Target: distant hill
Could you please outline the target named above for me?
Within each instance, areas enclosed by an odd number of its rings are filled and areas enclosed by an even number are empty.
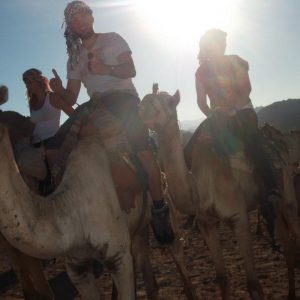
[[[259,125],[261,126],[265,123],[271,124],[282,131],[300,130],[300,99],[289,99],[276,102],[264,107],[262,106],[256,107],[255,110],[257,113],[259,121]],[[180,121],[180,125],[181,129],[186,131],[193,132],[197,127],[204,119],[197,119],[195,120],[186,120]]]
[[[257,112],[260,126],[266,123],[270,123],[275,127],[282,131],[300,130],[300,99],[289,99],[286,100],[275,102],[261,109]]]
[[[200,119],[190,120],[183,120],[179,122],[180,124],[181,131],[182,130],[193,132],[204,119],[203,117],[202,119],[198,118]]]

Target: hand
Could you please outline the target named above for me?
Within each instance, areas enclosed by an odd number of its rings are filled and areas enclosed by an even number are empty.
[[[2,85],[0,85],[0,105],[4,104],[8,99],[8,88],[6,86]]]
[[[52,72],[54,76],[54,78],[51,78],[50,81],[50,86],[53,91],[53,92],[60,93],[63,89],[64,91],[64,88],[62,84],[62,81],[60,77],[54,68],[53,70],[52,68]]]
[[[92,74],[103,75],[109,75],[111,71],[109,67],[108,66],[104,64],[102,60],[94,56],[90,58],[88,62],[88,68]]]

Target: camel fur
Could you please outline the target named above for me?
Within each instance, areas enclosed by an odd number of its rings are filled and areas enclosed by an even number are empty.
[[[295,273],[295,267],[300,268],[300,184],[300,177],[298,173],[298,168],[300,160],[300,131],[294,131],[286,133],[281,133],[280,131],[268,124],[265,124],[261,129],[267,139],[271,140],[279,156],[277,160],[275,159],[274,163],[282,173],[282,180],[283,202],[275,204],[275,220],[276,232],[280,243],[283,249],[288,271],[288,284],[289,282],[288,300],[296,300]]]
[[[78,146],[71,154],[64,178],[54,193],[44,198],[32,192],[23,181],[15,163],[7,129],[4,125],[0,125],[0,158],[1,170],[0,175],[1,179],[0,192],[1,206],[0,229],[6,240],[14,247],[28,255],[43,259],[47,259],[59,256],[69,256],[69,266],[75,267],[81,261],[87,258],[93,257],[109,267],[119,292],[120,299],[135,299],[134,279],[131,252],[131,241],[125,216],[121,210],[112,180],[105,150],[97,137],[87,138],[81,141]],[[86,299],[99,299],[94,279],[86,275],[79,288],[82,297]],[[88,156],[82,154],[89,152]]]
[[[1,233],[0,235],[0,245],[10,259],[11,264],[22,287],[23,293],[25,299],[43,299],[47,300],[54,299],[54,297],[47,280],[44,275],[43,270],[42,264],[40,260],[27,255],[21,252],[15,248],[10,245],[5,239]],[[1,105],[8,101],[8,88],[2,84],[0,87],[0,105]],[[1,116],[7,113],[0,110]],[[16,115],[18,114],[14,112],[9,112],[10,116],[13,114]]]

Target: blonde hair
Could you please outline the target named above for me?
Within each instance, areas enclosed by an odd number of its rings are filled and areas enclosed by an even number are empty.
[[[47,77],[43,76],[41,71],[35,68],[32,68],[25,71],[22,76],[23,77],[23,81],[25,82],[27,78],[31,80],[32,80],[36,81],[42,90],[46,93],[52,92],[50,85],[49,79]],[[30,107],[30,104],[31,100],[36,96],[32,93],[27,89],[26,96]]]

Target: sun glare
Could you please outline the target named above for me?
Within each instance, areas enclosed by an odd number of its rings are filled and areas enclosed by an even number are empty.
[[[138,12],[141,16],[146,28],[150,30],[153,34],[161,36],[163,40],[168,39],[172,40],[172,43],[176,42],[179,43],[190,41],[192,39],[198,39],[203,32],[210,28],[221,28],[225,30],[231,30],[235,25],[235,19],[237,4],[240,0],[150,0],[136,0],[135,4]]]

